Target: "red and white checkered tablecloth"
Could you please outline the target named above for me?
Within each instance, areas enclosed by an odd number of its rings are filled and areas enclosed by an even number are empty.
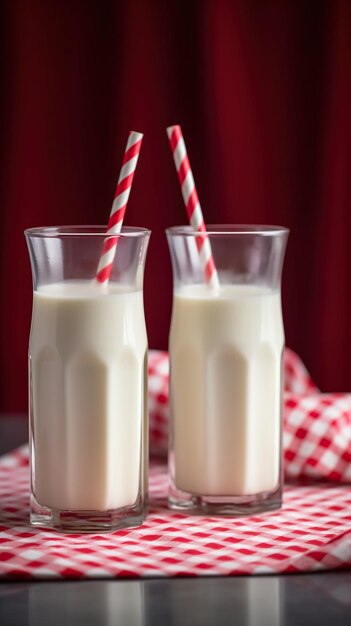
[[[28,451],[26,447],[0,458],[0,578],[74,578],[226,575],[307,572],[351,567],[351,487],[346,485],[289,486],[285,489],[283,509],[276,512],[244,518],[196,517],[170,512],[166,506],[167,479],[166,466],[162,463],[152,464],[150,479],[150,513],[142,526],[109,534],[71,535],[31,528],[29,524],[29,484]]]

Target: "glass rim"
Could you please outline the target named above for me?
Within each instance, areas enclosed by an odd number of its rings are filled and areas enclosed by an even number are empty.
[[[127,226],[123,226],[120,233],[112,234],[107,234],[107,225],[71,225],[69,226],[60,226],[38,227],[25,229],[24,233],[26,237],[51,238],[76,237],[96,237],[105,239],[111,237],[139,237],[151,235],[151,230],[143,227]]]
[[[247,224],[206,224],[206,231],[197,231],[193,229],[191,225],[183,225],[170,227],[166,229],[166,234],[172,236],[196,236],[205,234],[211,236],[249,235],[273,236],[286,235],[290,232],[288,228],[283,226],[275,225]]]

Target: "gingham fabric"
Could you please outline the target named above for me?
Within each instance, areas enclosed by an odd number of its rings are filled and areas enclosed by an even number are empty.
[[[243,518],[195,517],[169,512],[166,507],[167,476],[165,463],[151,465],[150,482],[150,513],[142,526],[109,534],[68,535],[31,528],[29,524],[29,477],[27,448],[23,448],[0,459],[0,578],[62,579],[71,578],[227,575],[308,572],[351,567],[351,488],[346,485],[288,486],[285,491],[283,508],[276,512]]]
[[[351,394],[323,394],[319,392],[302,362],[296,354],[287,348],[284,355],[284,379],[285,383],[284,400],[284,422],[283,437],[284,467],[286,480],[305,477],[336,482],[351,482]],[[167,455],[168,435],[168,379],[169,371],[168,356],[166,352],[151,351],[149,357],[149,396],[150,418],[150,448],[153,455],[163,456]]]

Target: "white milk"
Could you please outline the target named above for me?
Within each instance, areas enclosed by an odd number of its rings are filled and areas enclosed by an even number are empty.
[[[79,510],[104,511],[133,505],[137,501],[140,486],[145,480],[143,465],[145,452],[142,448],[142,434],[145,430],[146,410],[146,361],[147,341],[144,316],[142,291],[133,292],[112,287],[102,287],[87,281],[79,283],[66,282],[43,287],[34,293],[33,312],[29,351],[31,358],[32,418],[35,447],[35,496],[40,505],[61,510]]]
[[[280,469],[281,413],[281,371],[284,340],[280,294],[264,288],[249,286],[222,286],[216,295],[205,286],[189,286],[178,291],[174,297],[170,341],[171,369],[171,407],[173,419],[173,444],[176,488],[183,491],[206,496],[244,496],[273,490],[278,486]]]

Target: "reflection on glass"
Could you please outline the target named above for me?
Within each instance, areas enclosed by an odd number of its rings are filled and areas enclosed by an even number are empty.
[[[58,585],[42,583],[29,588],[29,626],[36,626],[40,623],[49,626],[60,624],[67,626],[80,623],[86,626],[113,626],[118,625],[125,626],[145,626],[144,607],[144,592],[142,583],[138,581],[93,581],[84,583],[76,582],[63,582]],[[42,620],[45,615],[45,622]]]
[[[284,626],[283,611],[284,594],[281,579],[275,576],[258,576],[238,577],[219,577],[170,581],[157,580],[145,581],[145,603],[146,617],[145,626],[154,626],[159,623],[168,626],[194,626],[198,624],[202,626],[213,625],[218,626],[230,624],[242,626]]]
[[[281,582],[281,579],[262,576],[253,577],[247,578],[246,593],[246,597],[248,609],[248,618],[247,622],[248,626],[283,626],[282,615],[282,594],[283,590]]]

